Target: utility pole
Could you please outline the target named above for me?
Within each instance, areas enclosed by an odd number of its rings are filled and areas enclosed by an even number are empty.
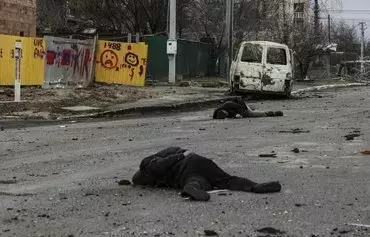
[[[176,22],[177,24],[176,17],[176,0],[170,0],[169,12],[170,16],[169,37],[169,39],[167,43],[167,52],[169,59],[169,83],[171,84],[175,84],[176,82],[176,64],[177,44],[177,37]]]
[[[364,73],[365,72],[364,63],[364,52],[365,36],[365,22],[360,22],[361,30],[361,59],[360,57],[361,65],[361,73]]]
[[[328,62],[327,69],[328,76],[330,79],[331,75],[331,54],[329,50],[327,54],[327,60]],[[331,43],[331,17],[329,13],[328,18],[328,42],[330,46]]]
[[[286,17],[287,19],[286,13],[287,11],[286,0],[283,0],[283,35],[284,43],[288,45],[289,43],[288,28],[287,21]]]
[[[227,51],[227,56],[226,58],[227,68],[226,72],[227,76],[227,80],[230,84],[231,79],[230,76],[231,63],[233,59],[233,20],[234,0],[226,0],[226,31]]]
[[[319,19],[320,11],[319,4],[318,0],[315,0],[314,11],[314,23],[315,39],[315,43],[319,42],[318,41],[319,33]]]
[[[331,42],[331,17],[329,13],[328,18],[328,41],[330,45]]]

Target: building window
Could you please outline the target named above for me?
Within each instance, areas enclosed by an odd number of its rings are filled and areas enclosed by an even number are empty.
[[[303,3],[294,3],[294,12],[304,12],[305,4]]]
[[[294,6],[294,17],[295,21],[297,19],[302,19],[304,18],[304,14],[305,4],[303,3],[295,3]]]

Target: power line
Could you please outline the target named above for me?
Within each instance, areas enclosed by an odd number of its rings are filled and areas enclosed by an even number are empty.
[[[334,13],[338,13],[351,12],[355,12],[353,13],[359,12],[370,13],[370,9],[348,9],[340,10],[328,9],[329,12]]]
[[[370,17],[369,19],[361,18],[341,18],[337,20],[352,21],[361,21],[370,22]]]

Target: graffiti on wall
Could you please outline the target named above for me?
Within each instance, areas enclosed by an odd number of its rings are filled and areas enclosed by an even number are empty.
[[[129,85],[144,86],[145,82],[145,78],[147,61],[147,45],[140,43],[126,43],[103,41],[99,41],[99,45],[96,69],[96,80],[99,82],[121,84]]]
[[[15,36],[7,35],[0,35],[0,43],[1,41],[0,50],[0,85],[14,85],[15,77],[15,41],[22,41],[22,58],[20,66],[21,68],[21,72],[20,76],[22,85],[42,85],[44,78],[44,71],[45,47],[45,42],[42,38],[24,37]]]
[[[34,59],[39,59],[43,60],[45,55],[44,43],[43,39],[34,39],[33,42],[33,55]]]
[[[88,86],[92,81],[92,77],[91,73],[93,69],[94,59],[93,61],[94,44],[93,40],[85,40],[83,41],[79,40],[49,37],[45,37],[47,41],[46,62],[45,87],[76,86]]]

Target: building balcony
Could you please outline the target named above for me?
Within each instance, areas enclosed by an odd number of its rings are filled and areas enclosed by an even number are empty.
[[[294,18],[297,19],[303,19],[305,14],[303,13],[305,12],[294,12]]]

